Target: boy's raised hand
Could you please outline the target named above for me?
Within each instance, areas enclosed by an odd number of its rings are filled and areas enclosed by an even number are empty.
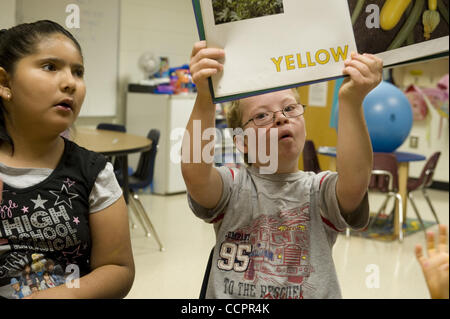
[[[382,73],[383,63],[381,59],[371,54],[360,54],[352,52],[351,57],[344,62],[345,67],[343,71],[343,75],[349,75],[349,77],[344,80],[339,92],[339,98],[347,100],[350,104],[357,105],[361,105],[366,95],[380,83],[382,79]]]
[[[433,232],[427,232],[427,241],[426,243],[428,256],[423,256],[422,247],[420,244],[416,245],[415,250],[416,257],[420,264],[429,290],[432,299],[449,299],[449,257],[447,239],[447,229],[445,225],[439,225],[438,245],[435,244],[435,237]]]
[[[190,70],[192,77],[193,81],[197,87],[197,95],[202,96],[210,96],[209,87],[207,79],[213,75],[223,70],[223,64],[217,60],[224,59],[225,54],[223,49],[213,48],[206,48],[206,41],[200,41],[195,43],[191,54],[190,65]]]

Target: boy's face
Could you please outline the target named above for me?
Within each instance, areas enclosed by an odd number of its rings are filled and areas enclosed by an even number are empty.
[[[277,112],[289,105],[298,104],[292,91],[290,90],[279,91],[244,99],[240,103],[243,112],[242,119],[243,124],[253,118],[260,113],[270,111],[274,112],[274,121],[264,126],[256,126],[254,121],[250,121],[243,129],[245,130],[251,128],[257,131],[260,129],[261,134],[256,134],[257,143],[246,143],[244,152],[248,153],[252,147],[258,148],[259,143],[259,139],[265,137],[266,150],[270,150],[270,132],[274,129],[279,129],[275,136],[277,140],[272,145],[278,146],[278,167],[277,172],[280,173],[294,172],[298,170],[298,160],[303,148],[306,137],[306,133],[304,119],[303,115],[288,118],[281,112]],[[257,158],[256,166],[261,166]],[[257,149],[255,154],[259,154]]]

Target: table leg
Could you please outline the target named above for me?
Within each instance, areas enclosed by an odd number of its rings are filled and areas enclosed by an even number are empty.
[[[129,201],[129,187],[128,168],[128,159],[127,155],[125,155],[121,157],[122,168],[123,188],[123,193],[126,204],[128,205]]]
[[[402,198],[402,207],[403,211],[399,212],[398,203],[396,206],[395,212],[396,214],[394,222],[395,228],[394,226],[394,231],[395,237],[399,235],[401,225],[398,224],[398,214],[400,213],[403,214],[403,223],[407,222],[406,221],[407,201],[407,185],[409,166],[409,162],[398,162],[398,185],[399,189],[398,191]]]

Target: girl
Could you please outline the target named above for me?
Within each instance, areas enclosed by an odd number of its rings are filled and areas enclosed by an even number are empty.
[[[44,260],[51,260],[65,272],[66,282],[56,287],[32,293],[28,298],[120,298],[126,296],[131,287],[134,277],[134,267],[128,226],[127,209],[121,190],[116,180],[111,166],[103,156],[80,147],[59,135],[73,124],[78,115],[86,93],[82,52],[77,40],[61,26],[51,21],[40,21],[30,24],[22,24],[7,30],[0,30],[0,181],[1,200],[0,212],[0,296],[8,297],[12,296],[11,279],[18,276],[33,262],[32,255],[37,253]]]

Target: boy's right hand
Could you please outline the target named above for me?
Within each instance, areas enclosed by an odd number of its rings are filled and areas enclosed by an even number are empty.
[[[195,43],[191,54],[190,65],[190,70],[193,82],[197,85],[197,95],[207,97],[205,96],[210,96],[208,81],[207,79],[213,75],[223,70],[223,64],[217,60],[225,58],[225,53],[223,49],[213,48],[207,48],[206,41],[200,41]]]

